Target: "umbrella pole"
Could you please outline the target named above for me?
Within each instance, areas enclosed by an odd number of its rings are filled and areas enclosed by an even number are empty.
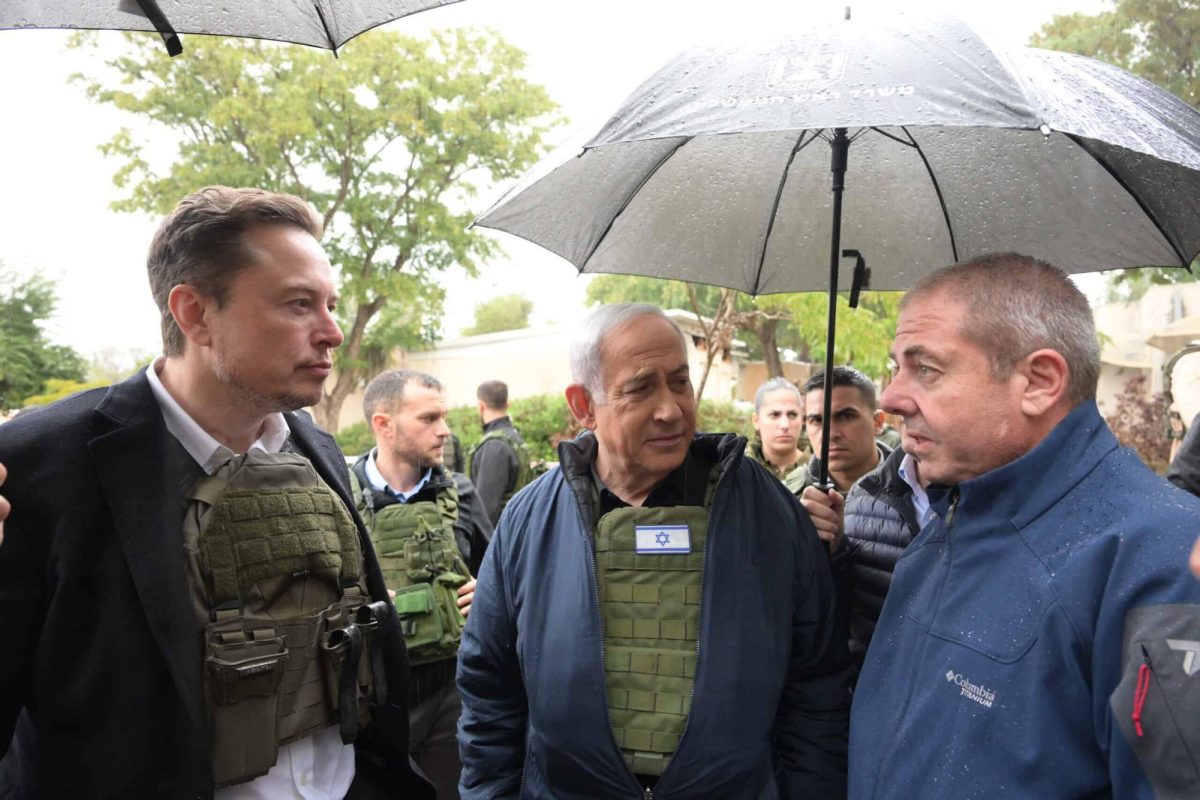
[[[832,217],[827,338],[824,381],[821,447],[817,488],[825,492],[835,487],[828,475],[828,461],[832,406],[832,374],[834,363],[838,284],[838,275],[840,259],[840,240],[844,178],[847,166],[849,141],[846,128],[835,128],[831,144],[832,200]]]

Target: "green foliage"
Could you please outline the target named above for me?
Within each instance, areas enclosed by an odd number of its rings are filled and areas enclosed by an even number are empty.
[[[109,381],[99,380],[81,381],[66,379],[51,379],[46,381],[41,393],[26,398],[21,406],[25,407],[46,405],[80,392],[109,385]]]
[[[697,429],[702,432],[717,433],[724,433],[733,432],[751,439],[755,433],[751,421],[751,412],[730,402],[722,401],[701,400],[698,407],[697,416]]]
[[[753,344],[760,344],[756,352],[751,348],[751,357],[762,357],[761,319],[765,316],[782,318],[775,332],[775,343],[778,347],[793,350],[801,359],[823,361],[827,328],[828,295],[823,292],[804,292],[755,298],[738,292],[733,318],[738,327],[738,336]],[[863,292],[859,309],[849,309],[846,294],[839,297],[836,362],[852,364],[870,376],[877,378],[887,375],[887,356],[895,329],[901,292]],[[602,275],[593,279],[586,290],[589,304],[625,302],[648,302],[667,308],[691,309],[685,282],[623,275]],[[711,314],[718,304],[721,288],[695,285],[702,313]]]
[[[372,366],[397,346],[430,342],[440,326],[444,296],[441,273],[454,264],[473,274],[478,262],[496,252],[494,241],[468,229],[480,188],[522,174],[544,152],[543,136],[557,120],[554,105],[543,88],[524,80],[525,54],[493,33],[454,29],[418,39],[378,30],[350,41],[337,60],[316,49],[218,37],[195,37],[184,59],[163,59],[159,47],[132,48],[85,76],[75,76],[90,98],[156,123],[146,142],[124,129],[101,148],[119,163],[113,182],[128,193],[113,206],[120,210],[166,214],[183,195],[207,185],[255,186],[299,195],[312,203],[325,221],[324,247],[340,273],[340,318],[347,339],[338,356],[337,381],[318,407],[318,418],[327,425]],[[178,141],[178,155],[165,170],[154,167],[149,154],[150,141],[162,142],[164,132]]]
[[[1128,70],[1172,93],[1194,107],[1200,104],[1200,4],[1192,0],[1117,0],[1109,3],[1109,9],[1094,15],[1081,14],[1057,15],[1031,38],[1031,45],[1089,56]],[[1138,299],[1150,285],[1183,283],[1197,280],[1199,265],[1193,264],[1191,272],[1177,268],[1148,268],[1113,271],[1107,275],[1109,301]]]
[[[513,400],[509,406],[509,412],[514,424],[520,431],[534,460],[557,461],[557,444],[564,438],[570,438],[577,434],[579,429],[570,412],[564,396],[560,395],[540,395]],[[447,422],[452,431],[460,438],[465,454],[477,445],[482,437],[482,430],[477,406],[456,406],[449,410]]]
[[[375,446],[374,435],[364,420],[345,427],[338,431],[334,437],[344,454],[351,457],[361,455],[371,450]]]
[[[475,309],[475,324],[461,331],[463,336],[469,336],[527,328],[529,324],[529,317],[533,309],[533,302],[521,294],[510,294],[492,298],[477,305]]]
[[[85,375],[86,365],[82,357],[70,347],[49,343],[42,326],[54,311],[56,303],[54,285],[42,276],[20,278],[0,265],[0,409],[20,408],[28,397],[41,393],[48,380],[82,381]]]
[[[846,295],[839,295],[838,300],[835,363],[852,365],[874,379],[888,375],[888,356],[895,331],[901,292],[863,292],[858,309],[850,309]],[[819,293],[804,293],[784,296],[798,335],[810,344],[810,358],[817,363],[824,364],[828,311],[828,295]]]

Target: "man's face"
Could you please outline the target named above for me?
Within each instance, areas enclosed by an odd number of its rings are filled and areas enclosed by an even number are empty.
[[[382,426],[377,413],[375,421],[376,430],[384,432],[378,443],[380,447],[389,447],[398,460],[420,469],[442,465],[444,455],[444,446],[451,433],[446,423],[447,407],[444,394],[437,390],[410,381],[405,387],[399,406],[392,414],[386,415],[387,420]]]
[[[636,317],[609,334],[601,355],[606,401],[603,405],[592,402],[594,429],[603,458],[615,470],[632,477],[664,477],[683,462],[695,432],[696,410],[686,354],[679,335],[669,322],[656,316],[645,315]]]
[[[832,397],[828,471],[843,477],[845,482],[852,483],[872,469],[878,461],[875,437],[881,428],[882,416],[866,402],[860,390],[852,386],[833,386]],[[819,454],[822,446],[822,425],[824,410],[824,389],[812,389],[804,395],[806,428],[814,453]]]
[[[1031,446],[1020,409],[1021,399],[1020,375],[1015,371],[1005,379],[994,379],[989,356],[982,348],[962,335],[962,324],[966,311],[964,304],[937,292],[908,302],[899,318],[892,352],[896,373],[880,398],[884,410],[903,417],[902,448],[918,460],[922,480],[949,485],[969,480],[1017,458]]]
[[[258,254],[257,262],[238,271],[231,282],[223,309],[216,307],[215,299],[208,299],[210,342],[208,361],[213,374],[235,400],[263,413],[292,410],[313,405],[321,399],[323,385],[332,368],[332,352],[344,339],[333,315],[337,298],[332,267],[320,244],[306,231],[286,225],[259,225],[244,232],[243,241]]]
[[[758,433],[765,452],[782,454],[796,451],[803,424],[804,410],[796,393],[788,389],[784,388],[768,392],[764,397],[760,409],[752,415],[753,426]]]

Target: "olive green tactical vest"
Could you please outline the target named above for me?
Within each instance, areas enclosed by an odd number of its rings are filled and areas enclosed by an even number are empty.
[[[459,505],[457,487],[452,483],[436,493],[436,501],[393,503],[375,508],[375,492],[369,487],[356,489],[357,505],[366,519],[387,586],[395,591],[394,605],[399,616],[411,663],[415,665],[455,657],[466,620],[457,607],[457,589],[469,580],[470,572],[460,553],[454,530]],[[354,475],[354,486],[359,487],[358,477]]]
[[[323,482],[307,459],[297,454],[252,452],[236,457],[211,476],[200,477],[189,494],[183,532],[201,585],[193,589],[209,612],[204,630],[206,699],[211,721],[214,783],[221,787],[265,775],[276,762],[278,747],[338,723],[344,743],[352,742],[369,717],[369,707],[387,699],[381,648],[374,639],[388,611],[382,602],[370,603],[362,573],[362,556],[358,531],[341,499]]]
[[[483,443],[490,440],[501,440],[512,450],[518,465],[518,471],[513,487],[502,496],[500,508],[501,512],[515,494],[531,482],[535,476],[530,454],[525,443],[516,436],[511,428],[499,426],[484,434],[480,441],[472,448],[468,458],[471,480],[476,482],[478,477],[474,465],[476,452]]]
[[[702,572],[709,514],[706,508],[681,506],[648,508],[624,507],[608,512],[598,521],[595,542],[597,575],[604,627],[605,667],[611,723],[616,741],[632,770],[638,774],[661,775],[679,743],[690,708],[698,653],[698,633]],[[691,553],[638,554],[635,531],[637,526],[687,525]]]

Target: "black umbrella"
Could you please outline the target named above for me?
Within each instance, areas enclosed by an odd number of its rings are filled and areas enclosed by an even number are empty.
[[[352,38],[383,23],[424,10],[452,3],[459,0],[359,0],[355,3],[335,0],[283,0],[230,3],[217,0],[73,0],[9,0],[0,5],[0,29],[53,28],[146,31],[160,33],[171,56],[183,52],[178,34],[208,34],[283,41],[328,49],[334,52]]]
[[[1187,266],[1200,249],[1200,112],[1144,80],[1092,59],[1029,48],[995,51],[961,21],[898,16],[868,24],[852,20],[816,27],[783,41],[695,49],[682,53],[640,87],[577,156],[509,193],[476,222],[535,242],[569,260],[582,272],[616,272],[721,285],[754,294],[829,289],[830,295],[826,369],[832,368],[838,273],[843,238],[870,261],[870,288],[902,290],[938,266],[993,251],[1029,251],[1073,273],[1142,265]],[[826,426],[820,461],[825,472],[829,439]],[[826,392],[824,422],[828,427],[832,392]],[[857,289],[869,274],[859,259]],[[852,182],[843,208],[843,182],[848,174]]]

